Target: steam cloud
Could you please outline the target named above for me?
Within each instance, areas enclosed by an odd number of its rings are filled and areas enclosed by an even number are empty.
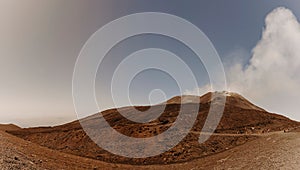
[[[242,60],[243,56],[240,56],[241,59],[235,59],[235,62],[230,64],[229,66],[225,64],[229,91],[238,92],[246,97],[258,105],[268,110],[269,111],[283,114],[293,119],[300,120],[300,61],[300,25],[295,16],[290,10],[282,7],[275,9],[266,16],[265,23],[265,27],[263,31],[261,40],[257,44],[252,51],[252,57],[246,66]],[[200,88],[200,92],[208,87]]]

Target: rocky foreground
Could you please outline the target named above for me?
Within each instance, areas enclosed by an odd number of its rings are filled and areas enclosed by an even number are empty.
[[[9,134],[3,131],[0,131],[0,148],[1,152],[0,157],[0,169],[6,170],[23,169],[27,169],[31,170],[40,169],[109,169],[178,169],[178,170],[187,169],[193,170],[200,169],[300,169],[300,132],[290,132],[286,133],[282,132],[275,132],[267,134],[263,134],[255,140],[248,142],[245,144],[223,152],[188,162],[168,165],[152,165],[142,166],[118,164],[114,164],[67,154],[52,150],[24,140]]]

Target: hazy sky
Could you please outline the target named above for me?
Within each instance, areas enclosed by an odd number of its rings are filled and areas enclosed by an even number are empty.
[[[298,73],[300,69],[300,52],[296,44],[300,44],[300,26],[296,18],[300,19],[300,2],[296,0],[279,0],[275,1],[259,0],[244,1],[238,0],[211,1],[187,1],[167,0],[163,1],[127,0],[118,1],[114,0],[101,1],[97,0],[28,0],[24,1],[12,0],[0,0],[0,75],[1,79],[0,94],[0,123],[15,123],[22,126],[53,125],[58,124],[76,119],[72,101],[72,75],[76,59],[83,45],[94,32],[107,23],[122,16],[138,12],[163,12],[173,14],[188,20],[197,26],[207,35],[214,45],[224,63],[228,80],[229,90],[237,91],[255,103],[270,111],[280,113],[294,119],[300,120],[299,110],[300,80]],[[171,38],[154,35],[145,35],[132,37],[116,45],[112,51],[108,54],[103,67],[104,72],[99,68],[96,85],[97,97],[105,98],[109,93],[109,81],[115,67],[127,55],[142,48],[158,47],[169,50],[180,56],[191,68],[196,75],[201,89],[209,83],[206,71],[200,61],[199,62],[190,50]],[[173,78],[156,70],[150,70],[142,73],[132,82],[131,90],[132,101],[137,104],[143,104],[147,103],[149,91],[158,88],[163,89],[168,97],[180,94]],[[100,104],[102,109],[113,107],[111,102],[104,102]],[[185,89],[192,93],[194,89]],[[285,7],[274,11],[278,7]]]

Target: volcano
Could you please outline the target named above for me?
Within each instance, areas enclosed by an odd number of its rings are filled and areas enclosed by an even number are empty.
[[[189,134],[175,147],[166,152],[156,156],[147,158],[128,158],[112,154],[96,145],[89,137],[82,128],[79,121],[75,121],[70,123],[58,126],[52,127],[18,129],[9,131],[11,134],[42,146],[61,152],[111,163],[115,163],[139,165],[162,164],[185,162],[222,152],[256,139],[262,134],[271,133],[281,131],[287,131],[299,126],[299,123],[281,115],[270,113],[250,102],[239,94],[230,92],[210,92],[202,96],[177,96],[172,98],[165,102],[166,106],[162,114],[156,119],[147,123],[137,123],[125,118],[119,113],[117,109],[110,109],[83,119],[91,128],[96,127],[98,114],[102,114],[106,121],[118,132],[131,137],[144,138],[154,136],[162,133],[172,126],[177,117],[181,107],[184,105],[200,105],[197,118]],[[201,130],[208,115],[212,101],[218,100],[217,95],[222,95],[226,97],[225,107],[223,115],[220,122],[212,136],[205,142],[200,144],[198,140]],[[129,112],[134,112],[136,109],[140,111],[148,110],[151,106],[135,106],[120,108]],[[154,112],[160,109],[160,105],[156,105],[150,110]]]

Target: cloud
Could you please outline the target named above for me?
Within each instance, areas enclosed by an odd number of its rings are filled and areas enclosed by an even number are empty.
[[[210,91],[213,91],[211,85],[207,84],[207,85],[202,86],[198,88],[196,88],[192,90],[187,90],[182,94],[187,95],[194,95],[201,96]]]
[[[248,62],[244,62],[243,59],[248,56],[242,56],[244,52],[240,50],[236,50],[231,54],[232,56],[230,60],[225,61],[225,67],[228,84],[228,90],[238,92],[253,102],[269,111],[283,114],[293,119],[300,120],[300,25],[295,16],[290,10],[282,7],[275,9],[266,16],[265,23],[265,27],[263,31],[261,39],[253,49],[251,58]],[[199,88],[200,91],[207,89],[207,86]],[[242,55],[239,57],[236,55]],[[246,66],[245,63],[249,63]]]

